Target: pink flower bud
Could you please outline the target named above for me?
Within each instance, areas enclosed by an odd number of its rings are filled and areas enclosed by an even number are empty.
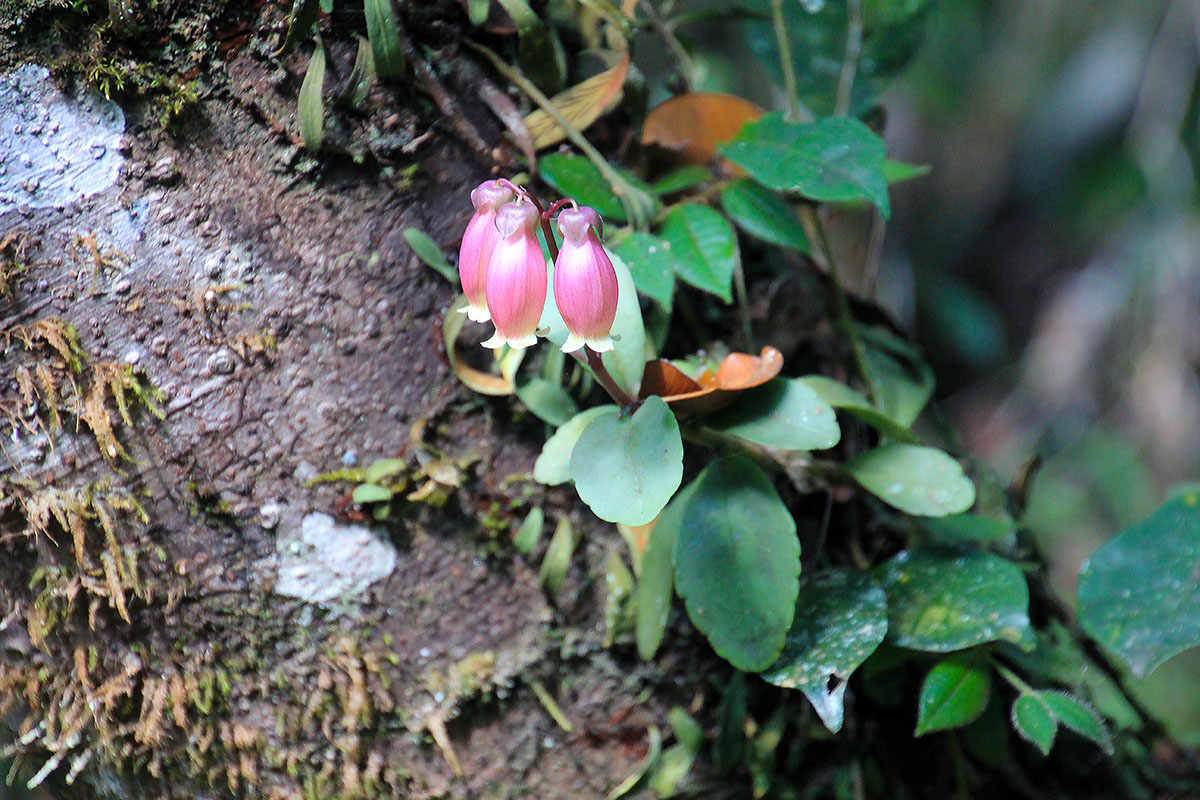
[[[538,211],[528,200],[522,199],[503,206],[497,214],[495,223],[501,238],[495,246],[487,269],[485,291],[487,306],[496,328],[495,335],[482,344],[486,347],[494,349],[506,344],[514,348],[529,347],[536,343],[536,329],[545,304],[547,289],[547,273],[545,260],[537,238],[536,230],[540,220]]]
[[[471,192],[471,201],[476,211],[468,224],[461,243],[459,257],[459,277],[469,305],[459,310],[461,314],[465,312],[472,321],[487,322],[490,318],[485,298],[486,273],[494,247],[501,237],[495,224],[498,209],[513,199],[514,193],[497,180],[483,182]]]
[[[610,333],[616,314],[619,290],[615,270],[597,235],[603,224],[595,209],[584,207],[577,209],[563,209],[558,218],[558,224],[563,240],[555,266],[553,284],[555,301],[570,334],[561,348],[563,352],[572,352],[586,346],[598,353],[612,350],[613,343]]]

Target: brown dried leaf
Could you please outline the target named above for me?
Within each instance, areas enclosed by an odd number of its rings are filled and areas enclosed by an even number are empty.
[[[554,96],[550,102],[575,129],[583,131],[604,114],[611,110],[619,102],[629,66],[629,54],[625,51],[614,66]],[[533,138],[535,148],[540,150],[566,139],[567,133],[545,110],[537,109],[525,118],[525,124]]]
[[[647,114],[642,130],[642,144],[656,145],[675,154],[679,162],[688,164],[709,165],[717,154],[717,145],[733,138],[744,124],[761,116],[765,112],[760,107],[742,98],[733,95],[711,92],[693,92],[674,97],[658,105]]]
[[[694,415],[710,413],[728,404],[741,392],[762,384],[777,376],[782,369],[783,359],[781,352],[772,346],[763,347],[759,356],[742,353],[729,353],[715,372],[710,369],[701,374],[697,380],[688,376],[668,361],[660,360],[648,362],[643,377],[640,395],[643,399],[651,395],[659,395],[677,412]]]

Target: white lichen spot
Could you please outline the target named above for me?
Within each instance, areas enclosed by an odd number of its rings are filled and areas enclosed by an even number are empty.
[[[396,551],[392,544],[377,536],[369,529],[361,526],[340,524],[327,514],[313,513],[303,517],[299,531],[282,531],[276,545],[280,561],[275,589],[275,593],[314,603],[338,605],[352,603],[360,598],[370,585],[390,574],[396,566]]]

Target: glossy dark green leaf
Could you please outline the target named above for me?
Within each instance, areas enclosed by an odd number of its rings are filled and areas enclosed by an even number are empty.
[[[403,74],[405,67],[405,59],[399,36],[398,23],[390,0],[364,0],[364,12],[369,41],[373,52],[375,68],[378,76],[384,79],[398,78]]]
[[[1189,492],[1164,504],[1148,518],[1126,529],[1094,553],[1082,569],[1078,591],[1080,620],[1090,635],[1125,661],[1136,676],[1145,677],[1170,658],[1200,644],[1200,522],[1200,493]]]
[[[419,229],[409,228],[403,232],[404,238],[422,262],[454,284],[458,284],[459,280],[457,270],[449,264],[441,249],[433,239]]]
[[[776,190],[798,193],[807,198],[823,202],[848,202],[864,200],[876,205],[885,219],[890,213],[887,184],[883,171],[885,156],[885,143],[861,121],[847,117],[827,117],[812,123],[803,124],[786,121],[781,114],[770,114],[747,124],[734,139],[719,148],[723,155],[749,172],[759,183]]]
[[[760,677],[774,685],[801,690],[810,701],[828,729],[835,733],[841,729],[844,713],[844,695],[848,678],[884,639],[887,629],[887,601],[883,591],[867,574],[845,571],[829,571],[801,581],[793,621],[778,659]]]
[[[325,52],[323,46],[318,42],[310,60],[299,94],[298,103],[298,119],[300,131],[306,149],[316,152],[320,149],[323,139],[323,125],[324,105],[322,92],[325,72]]]
[[[672,307],[675,284],[675,263],[664,240],[648,233],[638,231],[630,234],[613,247],[613,251],[624,260],[633,277],[637,290],[659,303],[663,308],[669,311]]]
[[[1025,579],[1019,567],[1004,558],[987,553],[930,547],[902,552],[872,572],[888,596],[889,640],[899,646],[931,652],[949,652],[996,640],[1027,646],[1032,643],[1032,633],[1028,616],[1029,594]]]
[[[539,159],[538,164],[541,178],[562,196],[574,199],[581,205],[593,207],[606,221],[625,222],[627,218],[624,208],[597,167],[586,157],[555,153],[551,153]],[[631,182],[637,188],[648,191],[649,187],[628,172],[621,171],[622,176]]]
[[[846,464],[845,469],[861,486],[894,507],[913,515],[935,517],[959,513],[971,508],[975,499],[974,485],[964,474],[960,464],[946,453],[931,447],[898,443],[883,445],[861,454]]]
[[[535,464],[533,474],[534,480],[545,485],[558,485],[571,480],[570,461],[575,445],[586,426],[595,418],[603,414],[616,413],[618,409],[613,405],[604,405],[581,412],[559,428],[546,442]]]
[[[1043,755],[1048,755],[1053,745],[1057,729],[1057,724],[1048,706],[1038,693],[1020,695],[1012,705],[1011,720],[1014,728],[1018,734],[1039,749]]]
[[[793,519],[766,476],[750,461],[741,457],[727,457],[711,463],[696,480],[682,508],[682,521],[674,546],[675,582],[694,625],[707,636],[717,653],[739,669],[754,671],[766,668],[777,659],[793,619],[799,585],[800,549]]]
[[[678,424],[666,403],[652,395],[633,414],[622,417],[616,412],[602,414],[591,420],[575,444],[570,464],[571,474],[580,497],[600,519],[631,525],[643,525],[653,520],[673,496],[681,481],[683,450]]]
[[[810,245],[795,211],[779,194],[749,179],[740,179],[731,182],[721,194],[721,202],[726,212],[737,225],[751,235],[770,243],[805,253],[810,252]]]
[[[767,383],[743,393],[728,407],[706,418],[705,423],[713,429],[738,436],[754,443],[785,450],[822,450],[835,446],[840,439],[840,430],[833,409],[805,384],[795,379],[775,378]]]
[[[918,704],[918,718],[915,735],[920,736],[927,733],[964,726],[979,717],[986,707],[991,691],[991,672],[985,663],[968,655],[949,658],[935,666],[928,674],[922,686]]]
[[[553,426],[564,425],[580,412],[575,401],[562,386],[542,378],[534,377],[519,385],[516,391],[517,396],[536,417]]]
[[[669,247],[670,255],[674,260],[675,272],[681,280],[730,302],[732,279],[739,256],[735,234],[724,217],[712,209],[698,204],[686,203],[675,207],[668,215],[659,234]]]

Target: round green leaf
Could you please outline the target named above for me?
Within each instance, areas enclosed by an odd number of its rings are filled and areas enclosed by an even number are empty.
[[[535,481],[547,485],[558,485],[571,480],[570,465],[571,455],[580,436],[591,421],[602,414],[615,414],[618,410],[615,405],[603,405],[580,412],[560,427],[546,442],[534,466],[533,476]]]
[[[794,210],[786,201],[775,192],[749,179],[740,179],[731,182],[721,194],[722,206],[736,224],[748,233],[769,243],[806,253],[810,252],[810,245]]]
[[[761,445],[788,450],[822,450],[834,446],[840,440],[840,429],[833,409],[809,387],[795,379],[776,378],[764,385],[745,392],[731,406],[705,419],[708,426]]]
[[[1200,583],[1196,580],[1200,562],[1200,493],[1192,492],[1167,502],[1148,518],[1132,526],[1099,549],[1082,568],[1078,588],[1080,621],[1092,637],[1125,660],[1135,675],[1143,678],[1174,655],[1200,644]]]
[[[924,651],[946,652],[967,648],[987,641],[1000,640],[1024,645],[1032,640],[1028,611],[1029,595],[1023,574],[1015,564],[998,556],[976,551],[959,551],[937,546],[902,552],[874,570],[874,575],[888,596],[889,636],[896,645]]]
[[[926,733],[964,726],[973,721],[981,715],[986,707],[991,691],[991,675],[986,666],[973,657],[951,657],[937,665],[928,673],[921,690],[918,708],[918,719],[915,735],[920,736]]]
[[[731,283],[738,256],[736,236],[724,217],[712,209],[698,204],[688,203],[677,206],[669,213],[660,233],[674,261],[675,273],[685,282],[721,297],[726,303],[731,301]]]
[[[678,424],[666,403],[656,396],[651,396],[632,415],[621,417],[615,410],[599,415],[588,424],[576,443],[570,462],[570,470],[580,497],[602,520],[640,526],[652,521],[669,501],[681,482],[683,450]]]
[[[1057,724],[1048,706],[1038,693],[1019,695],[1012,707],[1011,720],[1014,728],[1022,737],[1037,747],[1044,755],[1048,755],[1053,745],[1057,729]]]
[[[886,148],[883,140],[858,119],[850,117],[827,117],[808,124],[793,123],[775,112],[745,125],[736,137],[718,148],[724,156],[750,173],[760,183],[775,190],[797,192],[810,199],[825,202],[841,202],[866,200],[876,205],[885,219],[890,215],[887,181],[883,172]]]
[[[740,670],[755,671],[769,667],[779,655],[792,622],[799,588],[800,548],[793,519],[766,476],[750,461],[741,457],[729,457],[710,464],[696,480],[682,506],[682,520],[674,546],[675,583],[694,625],[708,637],[715,651]]]
[[[864,488],[894,507],[913,515],[935,517],[959,513],[968,510],[975,501],[975,489],[957,461],[942,451],[929,447],[907,444],[888,444],[866,452],[846,464],[845,470]]]
[[[847,679],[884,639],[887,629],[887,602],[883,590],[866,574],[847,571],[829,571],[801,581],[793,622],[779,657],[760,677],[780,687],[799,689],[807,696],[828,729],[836,733],[842,726],[844,711],[844,697]]]

